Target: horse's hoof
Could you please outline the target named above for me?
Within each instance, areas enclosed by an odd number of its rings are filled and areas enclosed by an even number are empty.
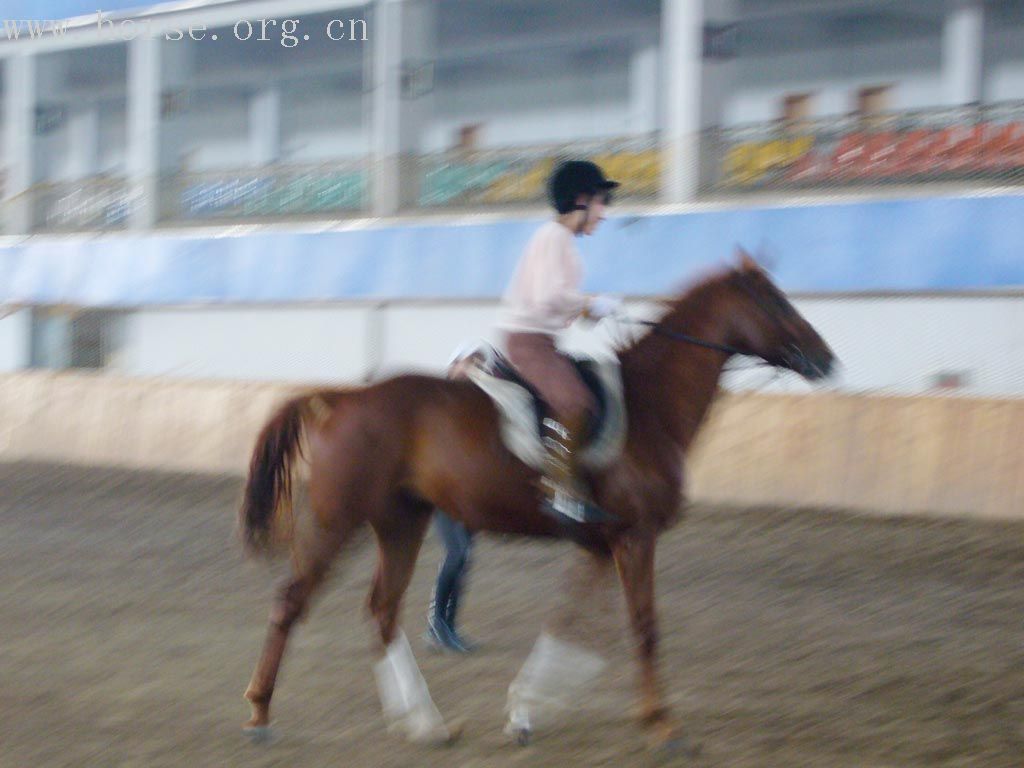
[[[692,743],[686,736],[678,736],[662,744],[660,748],[661,752],[670,757],[684,757],[690,759],[694,759],[700,756],[701,752],[701,745]]]
[[[247,725],[243,727],[243,733],[253,745],[265,745],[269,744],[273,741],[274,737],[272,729],[268,726],[257,726]]]
[[[406,730],[406,735],[409,741],[420,744],[430,746],[446,747],[455,744],[462,736],[464,725],[461,720],[447,725],[440,723],[427,727],[415,728]]]
[[[532,735],[532,731],[529,726],[520,724],[515,724],[508,722],[504,729],[504,733],[517,744],[522,747],[527,746],[530,742]]]
[[[457,743],[461,738],[464,732],[465,724],[463,720],[455,720],[446,727],[446,736],[437,743],[442,746],[451,746]]]
[[[524,747],[529,744],[532,736],[532,731],[528,719],[520,714],[515,714],[507,721],[503,730],[505,735],[517,743],[519,746]]]
[[[664,734],[657,738],[652,745],[654,751],[668,758],[683,757],[689,759],[695,759],[700,756],[702,749],[701,745],[693,742],[686,734],[679,732]]]

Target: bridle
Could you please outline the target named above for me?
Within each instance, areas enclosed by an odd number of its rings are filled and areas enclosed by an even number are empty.
[[[724,353],[731,356],[736,355],[751,357],[751,353],[730,345],[709,341],[666,327],[661,321],[639,320],[628,318],[619,318],[631,323],[651,328],[653,332],[673,340]],[[767,300],[752,288],[741,273],[736,283],[752,302],[774,322],[780,322],[779,311],[771,306]],[[804,367],[816,367],[794,341],[785,346],[791,362]],[[786,366],[759,359],[754,365],[744,366],[749,368],[762,367],[770,367],[783,370]]]

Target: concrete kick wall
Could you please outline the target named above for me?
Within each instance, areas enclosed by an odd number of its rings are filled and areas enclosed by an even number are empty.
[[[30,459],[80,464],[205,473],[244,473],[255,437],[274,407],[295,389],[276,384],[221,382],[177,382],[169,380],[120,378],[102,375],[29,372],[0,376],[0,460]]]
[[[1024,520],[1024,399],[973,399],[949,397],[876,397],[822,393],[809,395],[723,394],[689,460],[689,490],[693,500],[746,505],[786,505],[842,508],[885,513],[915,512]],[[168,381],[34,372],[0,376],[0,461],[23,459],[207,473],[244,474],[256,435],[273,408],[297,388],[278,384]]]

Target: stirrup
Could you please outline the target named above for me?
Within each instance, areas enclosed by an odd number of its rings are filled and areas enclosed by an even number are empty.
[[[559,485],[555,485],[546,496],[544,505],[546,513],[557,519],[579,524],[590,524],[614,522],[619,519],[615,516],[610,514],[591,502],[571,492]],[[544,483],[552,483],[547,478]]]
[[[547,465],[542,482],[545,492],[545,512],[565,524],[587,524],[617,521],[616,517],[605,512],[588,499],[588,495],[582,487],[582,481],[572,472],[572,436],[566,426],[549,416],[542,421],[545,429],[544,442],[547,453]]]

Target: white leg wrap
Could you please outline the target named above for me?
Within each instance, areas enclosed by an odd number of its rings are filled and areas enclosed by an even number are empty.
[[[540,635],[525,663],[509,688],[507,709],[509,716],[507,730],[511,732],[523,729],[533,730],[540,719],[554,710],[567,708],[576,702],[580,693],[602,670],[607,663],[602,657],[582,647],[564,642],[545,632]]]
[[[384,715],[390,730],[403,732],[412,741],[425,741],[446,740],[449,735],[443,719],[431,698],[426,682],[420,672],[405,633],[400,631],[387,649],[384,658],[374,666]]]

